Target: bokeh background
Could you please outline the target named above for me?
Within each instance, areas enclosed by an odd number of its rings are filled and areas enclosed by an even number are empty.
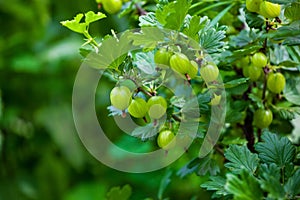
[[[113,187],[129,184],[132,189],[132,195],[130,199],[158,199],[159,188],[164,177],[172,173],[172,182],[168,187],[164,195],[174,199],[209,199],[208,194],[200,188],[201,180],[195,174],[183,179],[176,176],[176,171],[192,158],[188,153],[169,167],[155,172],[140,174],[130,174],[116,171],[105,166],[90,155],[82,144],[76,132],[72,116],[71,104],[73,83],[82,60],[78,50],[84,42],[83,37],[61,26],[60,21],[70,19],[80,12],[97,11],[97,4],[92,0],[83,1],[51,0],[0,0],[0,134],[0,200],[22,200],[47,199],[82,200],[105,199],[107,192]],[[140,148],[138,142],[133,142],[121,133],[111,118],[106,117],[108,113],[106,108],[109,104],[109,92],[114,83],[109,80],[103,80],[97,92],[97,110],[102,119],[100,124],[113,135],[115,141],[124,146],[128,145],[134,148]],[[103,37],[113,29],[117,32],[121,32],[135,25],[127,17],[120,18],[116,15],[111,15],[99,23],[91,24],[91,33],[99,38]]]

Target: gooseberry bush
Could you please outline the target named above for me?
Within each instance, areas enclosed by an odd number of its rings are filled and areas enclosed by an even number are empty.
[[[168,154],[180,139],[176,137],[181,123],[191,119],[198,124],[197,132],[183,131],[185,135],[193,138],[191,147],[184,147],[186,152],[192,155],[193,159],[176,172],[177,177],[183,178],[193,173],[197,174],[202,181],[201,187],[212,192],[212,198],[229,199],[300,199],[299,138],[292,134],[294,126],[292,122],[300,112],[300,16],[300,0],[254,0],[218,1],[164,0],[150,1],[133,0],[129,1],[113,0],[96,0],[99,11],[95,3],[95,11],[77,14],[74,19],[61,22],[63,26],[83,35],[86,41],[80,50],[85,62],[114,82],[115,86],[110,91],[110,105],[107,106],[111,116],[129,117],[140,126],[133,129],[131,135],[145,142],[151,143],[154,149],[163,149]],[[102,38],[92,37],[89,32],[89,24],[105,18],[111,14],[127,17],[132,21],[134,32],[126,31],[120,35],[113,32]],[[197,151],[204,142],[212,123],[219,123],[220,127],[212,137],[211,150],[203,156]],[[174,176],[163,177],[158,197],[163,200],[163,192]],[[138,47],[118,57],[114,57],[119,49],[126,48],[127,44]],[[183,85],[191,88],[196,99],[183,94],[186,87],[178,88]],[[166,84],[171,76],[184,81],[171,86]],[[109,39],[117,49],[113,50],[104,43]],[[217,119],[212,116],[215,111],[221,112]],[[190,105],[196,100],[197,108]],[[108,61],[110,57],[115,59]]]

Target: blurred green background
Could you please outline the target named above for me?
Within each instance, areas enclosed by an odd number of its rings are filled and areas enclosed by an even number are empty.
[[[60,21],[70,19],[80,12],[97,11],[97,4],[92,0],[85,1],[49,0],[0,0],[1,31],[0,44],[0,136],[0,200],[31,199],[63,199],[70,200],[105,199],[106,193],[114,186],[131,185],[133,194],[130,199],[143,199],[148,198],[157,199],[160,183],[164,175],[173,170],[173,179],[164,196],[168,196],[172,199],[202,199],[209,198],[200,187],[201,179],[194,175],[181,179],[175,175],[174,169],[178,169],[191,159],[191,155],[187,154],[168,168],[151,173],[139,174],[130,174],[116,171],[102,164],[90,155],[80,141],[75,129],[72,116],[71,103],[73,82],[82,59],[78,50],[84,42],[83,37],[61,26]],[[115,132],[120,143],[130,143],[114,125],[113,119],[106,117],[107,113],[106,108],[109,104],[109,90],[113,87],[113,83],[104,80],[98,92],[97,106],[105,121],[101,121],[103,128]],[[125,18],[121,19],[114,15],[92,25],[91,30],[92,34],[101,37],[110,33],[111,28],[119,32],[129,28],[130,21]]]

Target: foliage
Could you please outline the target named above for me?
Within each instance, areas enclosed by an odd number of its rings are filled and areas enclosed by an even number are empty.
[[[176,0],[123,0],[115,9],[104,6],[106,0],[76,1],[71,4],[67,1],[28,1],[13,0],[0,2],[0,16],[5,20],[0,22],[2,28],[0,42],[0,135],[0,199],[148,199],[285,199],[298,199],[300,195],[299,138],[299,124],[293,121],[299,119],[300,109],[300,37],[299,0],[268,0],[273,3],[280,4],[280,15],[276,4],[276,12],[248,11],[246,1]],[[177,136],[175,144],[186,151],[181,158],[165,169],[143,174],[130,174],[119,172],[102,165],[88,153],[76,134],[71,109],[72,90],[77,69],[81,62],[89,65],[97,73],[103,75],[96,90],[95,106],[100,125],[109,139],[122,149],[139,153],[149,152],[161,149],[157,142],[158,132],[169,130]],[[113,87],[122,85],[129,79],[134,85],[123,85],[130,90],[129,99],[143,98],[147,102],[153,96],[161,96],[167,103],[157,103],[155,113],[163,113],[154,119],[147,104],[141,112],[145,116],[137,118],[130,115],[127,103],[121,110],[110,104],[110,93]],[[186,59],[175,58],[184,70],[167,62],[163,67],[153,57],[161,49],[168,52],[171,59],[174,54],[183,53]],[[254,114],[258,110],[268,110],[273,113],[270,124],[255,123]],[[130,118],[137,125],[130,130],[119,128],[114,120]],[[279,84],[268,85],[270,74],[280,74],[286,79]],[[111,160],[125,157],[122,153],[109,149]],[[194,140],[188,148],[179,146],[186,136]],[[262,66],[253,66],[262,63],[253,57],[259,53],[268,59]],[[172,151],[172,147],[163,149],[167,157]],[[277,15],[265,19],[266,13]],[[214,69],[203,71],[208,64]],[[170,81],[169,77],[178,77],[175,82]],[[176,90],[167,89],[171,84]],[[192,90],[195,97],[188,96]],[[60,25],[76,33],[72,33]]]
[[[299,167],[293,163],[295,154],[296,156],[295,148],[287,138],[281,138],[275,134],[268,131],[264,131],[262,139],[262,142],[257,143],[256,148],[257,153],[252,153],[244,146],[232,145],[225,151],[225,157],[228,161],[225,165],[228,170],[225,177],[226,179],[225,183],[220,187],[216,187],[220,178],[216,178],[215,176],[210,177],[210,180],[200,186],[211,190],[216,190],[215,197],[220,196],[226,196],[233,195],[235,199],[262,199],[263,197],[271,199],[296,199],[300,192],[296,188],[300,183],[295,181],[295,177],[299,172]],[[292,186],[294,192],[289,192]],[[295,187],[290,185],[292,181]],[[277,143],[277,147],[273,145]],[[267,193],[267,197],[263,195]],[[287,173],[287,171],[291,172],[293,173]]]

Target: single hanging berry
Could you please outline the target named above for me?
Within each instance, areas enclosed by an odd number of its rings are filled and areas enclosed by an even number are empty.
[[[111,92],[110,95],[110,99],[112,106],[113,106],[118,109],[123,110],[127,109],[130,103],[131,99],[131,92],[128,87],[123,86],[119,86],[121,87],[114,87]]]
[[[273,118],[273,114],[272,114],[271,110],[259,109],[260,110],[256,110],[254,114],[254,125],[255,125],[259,128],[264,129],[262,128],[267,128],[272,122]]]
[[[216,80],[219,74],[219,70],[217,66],[214,63],[210,62],[209,63],[205,65],[200,68],[200,74],[202,78],[203,78],[206,83],[208,83]]]
[[[158,119],[162,117],[166,112],[167,107],[167,103],[165,99],[161,96],[153,96],[148,100],[147,104],[149,111],[148,109],[148,113],[150,117],[150,118],[154,119]]]
[[[148,108],[147,104],[145,100],[141,98],[136,98],[132,100],[128,108],[128,111],[130,115],[136,118],[143,118],[146,114],[148,110]]]
[[[169,130],[165,130],[160,132],[157,138],[157,143],[160,148],[167,150],[171,148],[172,148],[176,141],[175,140],[175,136],[173,132]]]
[[[272,3],[267,1],[263,1],[260,5],[260,7],[259,14],[265,17],[266,18],[274,18],[279,16],[280,15],[281,7],[279,4]]]
[[[268,75],[267,82],[267,86],[270,91],[274,93],[278,94],[282,92],[285,86],[286,82],[284,75],[281,73],[271,73]]]

